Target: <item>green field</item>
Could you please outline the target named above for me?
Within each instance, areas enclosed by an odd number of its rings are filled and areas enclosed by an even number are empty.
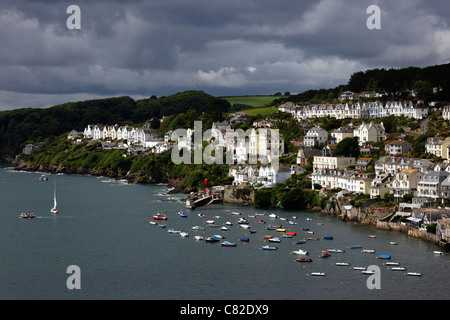
[[[264,107],[260,108],[254,108],[242,110],[240,111],[243,112],[250,116],[255,116],[259,114],[263,116],[266,115],[273,114],[271,113],[275,113],[279,110],[278,109],[277,107]]]
[[[283,98],[283,96],[276,96],[270,95],[272,96],[239,96],[221,97],[224,99],[228,101],[231,105],[236,104],[243,104],[248,105],[252,107],[262,107],[276,99]]]

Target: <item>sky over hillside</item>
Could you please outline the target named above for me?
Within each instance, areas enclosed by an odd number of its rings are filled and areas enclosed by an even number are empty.
[[[153,95],[160,96],[187,90],[201,90],[214,95],[266,94],[288,91],[295,93],[310,89],[329,88],[346,83],[353,72],[374,68],[398,68],[412,66],[423,67],[450,62],[450,31],[449,26],[450,6],[447,0],[284,0],[210,0],[206,1],[190,0],[113,1],[81,0],[70,2],[51,0],[2,0],[0,10],[0,110],[28,107],[43,107],[71,101],[126,95],[139,99]],[[373,4],[380,8],[380,29],[368,29],[367,22],[372,16],[366,9]],[[73,18],[73,12],[66,12],[70,3],[80,7],[80,29],[68,29],[67,20]]]

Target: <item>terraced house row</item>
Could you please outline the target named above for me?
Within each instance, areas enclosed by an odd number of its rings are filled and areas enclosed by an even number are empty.
[[[290,102],[285,103],[279,106],[279,111],[291,113],[295,119],[302,120],[326,117],[330,117],[338,119],[358,119],[387,117],[392,115],[397,116],[403,116],[417,119],[421,119],[427,116],[429,112],[429,106],[425,105],[422,101],[415,102],[409,101],[397,101],[381,102],[377,101],[375,102],[359,102],[355,103],[325,104],[297,105]]]

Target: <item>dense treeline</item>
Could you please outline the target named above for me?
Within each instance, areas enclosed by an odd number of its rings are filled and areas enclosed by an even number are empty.
[[[37,109],[22,109],[0,112],[0,156],[5,155],[12,156],[21,152],[21,149],[26,141],[39,141],[50,136],[57,136],[74,129],[81,131],[89,124],[101,123],[106,124],[120,124],[126,122],[141,123],[154,117],[159,118],[166,115],[185,113],[190,109],[200,114],[205,111],[207,104],[216,98],[201,91],[188,91],[165,97],[144,99],[136,101],[129,97],[120,97],[73,102],[47,108]]]
[[[284,98],[277,99],[272,102],[273,105],[288,101],[299,103],[304,102],[315,103],[330,102],[339,98],[340,94],[345,91],[359,92],[368,91],[387,92],[385,99],[398,98],[407,98],[408,96],[406,89],[413,90],[417,90],[420,99],[427,101],[450,101],[450,79],[447,74],[450,74],[450,64],[445,64],[423,68],[413,67],[394,69],[374,69],[356,72],[352,74],[347,84],[328,89],[309,90],[301,93]]]

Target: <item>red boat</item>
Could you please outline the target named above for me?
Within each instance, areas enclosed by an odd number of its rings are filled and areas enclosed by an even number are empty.
[[[296,234],[296,232],[286,232],[286,235],[290,235],[295,236]]]
[[[225,241],[221,243],[221,246],[228,247],[236,247],[236,243],[232,243],[227,241]]]
[[[158,213],[154,215],[153,218],[155,220],[167,220],[167,217],[166,216],[159,213]]]
[[[322,251],[322,253],[321,257],[323,258],[331,256],[331,254],[327,251]]]
[[[312,262],[312,259],[308,258],[299,258],[294,261],[298,262]]]
[[[21,213],[20,216],[21,219],[34,218],[35,218],[35,214],[33,213]]]

